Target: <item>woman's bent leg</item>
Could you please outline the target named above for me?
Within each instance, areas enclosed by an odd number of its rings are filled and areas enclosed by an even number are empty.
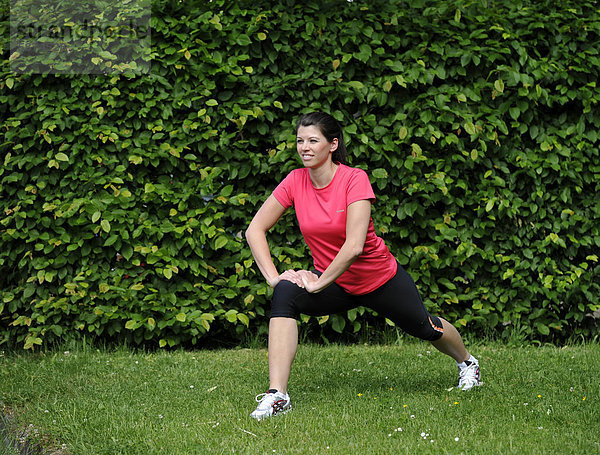
[[[290,375],[292,364],[296,354],[298,343],[298,329],[296,319],[284,317],[274,317],[270,319],[269,330],[269,339],[268,343],[269,359],[269,369],[270,389],[275,389],[284,394],[287,394],[287,386]]]
[[[319,293],[310,294],[304,289],[291,282],[284,280],[275,286],[272,302],[269,329],[269,367],[270,389],[275,389],[282,393],[287,393],[287,386],[293,361],[295,357],[298,345],[298,332],[297,319],[300,313],[311,315],[322,315],[341,311],[351,308],[352,300],[340,287],[334,284]]]

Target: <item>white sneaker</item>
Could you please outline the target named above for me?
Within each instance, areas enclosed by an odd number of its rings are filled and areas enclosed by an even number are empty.
[[[472,361],[468,361],[464,362],[463,366],[459,366],[459,380],[458,389],[465,391],[469,390],[474,387],[482,385],[481,379],[481,375],[479,365],[477,360]]]
[[[292,409],[289,395],[281,393],[276,390],[270,389],[267,393],[263,393],[256,396],[256,401],[259,403],[256,409],[252,412],[250,416],[255,419],[260,420],[277,415],[286,413]]]

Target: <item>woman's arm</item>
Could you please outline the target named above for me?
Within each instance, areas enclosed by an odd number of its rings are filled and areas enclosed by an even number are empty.
[[[286,209],[273,195],[270,195],[255,215],[245,233],[245,235],[256,263],[270,286],[275,287],[280,280],[285,279],[291,281],[300,286],[303,286],[300,275],[296,272],[292,270],[286,271],[280,275],[275,266],[272,259],[268,243],[266,238],[266,234],[277,221],[282,216]]]
[[[301,273],[304,288],[311,293],[319,292],[324,289],[332,283],[347,270],[357,257],[361,255],[363,250],[370,221],[371,209],[371,202],[368,200],[359,200],[347,206],[346,239],[335,258],[319,278],[314,274]]]

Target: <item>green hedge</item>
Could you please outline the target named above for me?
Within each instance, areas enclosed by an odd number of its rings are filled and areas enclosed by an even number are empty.
[[[300,165],[295,155],[293,122],[300,113],[320,109],[333,113],[344,125],[352,165],[368,170],[378,197],[373,215],[378,231],[404,266],[413,274],[430,310],[453,321],[466,332],[501,335],[517,330],[528,339],[555,340],[598,334],[600,226],[599,86],[600,12],[594,1],[425,1],[235,2],[224,0],[197,2],[156,0],[152,12],[152,69],[148,75],[23,75],[9,72],[8,5],[2,6],[2,29],[0,215],[0,343],[27,347],[82,337],[164,346],[196,344],[217,336],[234,339],[266,330],[270,290],[255,267],[242,234],[256,209],[287,172]],[[311,265],[291,210],[268,237],[279,268]],[[311,322],[324,330],[353,333],[364,329],[363,309]]]

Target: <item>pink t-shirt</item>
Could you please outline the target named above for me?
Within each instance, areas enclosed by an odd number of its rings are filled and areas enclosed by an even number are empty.
[[[375,200],[375,196],[368,177],[365,171],[340,164],[330,184],[326,187],[318,189],[314,187],[310,179],[308,168],[294,169],[273,191],[274,197],[286,208],[293,206],[304,238],[311,251],[315,269],[322,272],[326,269],[336,256],[346,239],[346,210],[349,204],[361,200]],[[355,295],[361,295],[371,292],[381,286],[395,275],[397,266],[396,260],[392,255],[382,239],[375,234],[372,218],[369,225],[363,252],[353,263],[336,281],[345,291]]]

